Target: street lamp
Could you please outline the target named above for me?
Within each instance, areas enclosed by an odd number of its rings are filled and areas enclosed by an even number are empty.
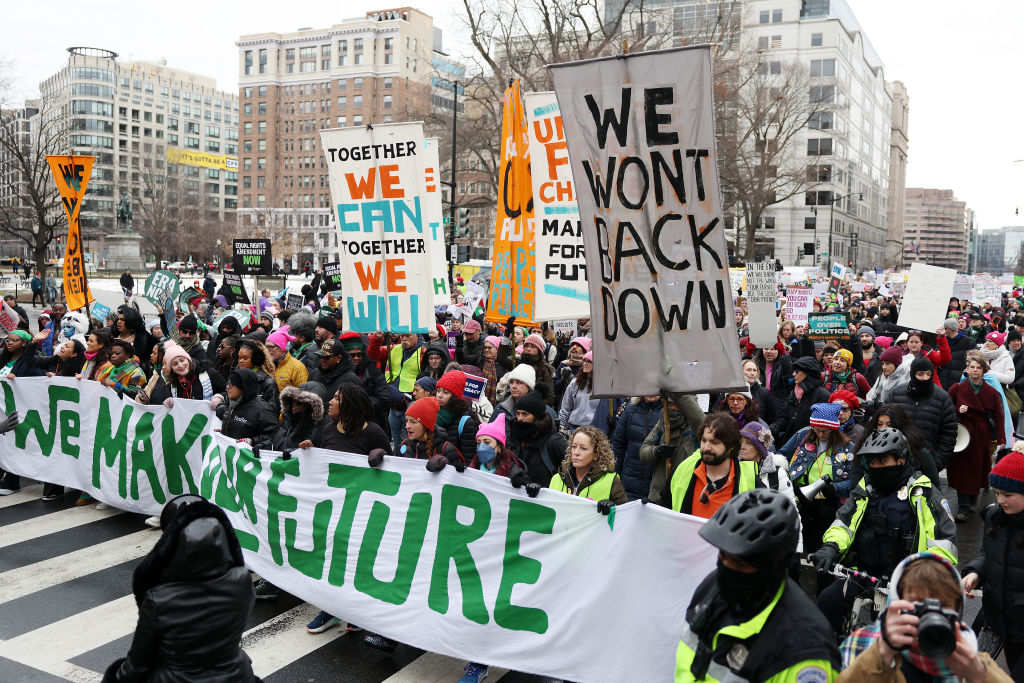
[[[834,223],[833,219],[834,213],[834,204],[842,200],[857,195],[859,201],[862,201],[862,193],[858,192],[856,193],[850,193],[846,195],[831,198],[830,203],[830,214],[828,252],[830,259],[834,260],[832,249],[833,245],[833,227]]]

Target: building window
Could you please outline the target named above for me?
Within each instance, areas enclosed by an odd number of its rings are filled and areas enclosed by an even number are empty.
[[[782,48],[782,35],[772,35],[770,42],[770,47],[773,49],[778,49]]]
[[[259,121],[257,125],[257,132],[260,133],[265,133],[267,129],[267,122],[265,121]]]
[[[251,153],[252,151],[252,144],[251,140],[247,140],[243,142],[243,152],[246,153]]]
[[[769,36],[759,36],[758,39],[758,50],[765,50],[769,49]]]
[[[353,80],[353,88],[358,90],[363,88],[363,77],[354,77]]]
[[[295,49],[293,48],[288,48],[285,52],[285,56],[286,60],[294,60],[295,58]]]
[[[330,59],[322,59],[321,62],[321,70],[322,70],[326,71],[330,69]]]
[[[386,65],[390,65],[394,63],[393,57],[395,56],[391,53],[385,53],[384,56],[384,64]]]
[[[265,115],[267,112],[267,102],[259,102],[257,106],[257,115]]]
[[[325,44],[321,46],[321,57],[331,57],[331,48],[330,44]]]
[[[300,62],[300,73],[310,73],[316,71],[316,63],[311,61],[307,62]]]
[[[259,139],[257,142],[257,152],[265,152],[267,148],[267,143],[266,139]]]
[[[776,225],[775,224],[775,216],[767,216],[763,218],[763,225],[764,229],[775,229]]]
[[[392,89],[393,85],[393,78],[389,77],[387,77],[383,79],[383,88],[386,89]]]
[[[356,53],[354,56],[354,65],[359,65],[363,64],[363,53]]]
[[[337,125],[338,127],[342,127],[346,125],[346,116],[338,116],[337,119]]]
[[[807,146],[808,156],[825,155],[832,155],[832,138],[809,138]]]
[[[199,150],[200,148],[200,142],[199,138],[193,137],[186,137],[186,142],[185,146],[190,149]]]
[[[392,95],[383,95],[383,106],[386,110],[392,108]]]
[[[831,103],[835,101],[835,86],[831,85],[825,86],[811,86],[809,92],[809,101],[813,103]]]
[[[832,166],[827,164],[823,165],[811,165],[807,167],[807,181],[812,183],[821,182],[830,182],[832,175]]]
[[[814,47],[822,46],[823,42],[823,33],[811,33],[811,46]]]
[[[261,74],[266,73],[267,69],[267,49],[259,49],[259,73]]]
[[[809,128],[821,130],[829,130],[833,128],[834,120],[834,112],[816,112],[811,114],[808,124]]]
[[[316,56],[316,48],[311,46],[301,48],[299,53],[300,59],[314,59]]]
[[[772,23],[778,23],[782,22],[783,13],[781,9],[772,10]]]
[[[770,13],[767,9],[759,12],[759,24],[768,24],[770,19]]]
[[[804,229],[811,230],[816,230],[816,216],[808,216],[804,218]],[[813,253],[813,244],[811,244],[812,251],[809,253]],[[806,251],[806,245],[805,248]]]
[[[820,60],[811,60],[810,65],[810,75],[813,77],[831,77],[835,76],[836,70],[836,59],[822,59]]]
[[[827,205],[831,203],[832,195],[831,191],[824,190],[826,191],[809,191],[805,193],[805,205],[811,206],[818,205]]]
[[[337,99],[337,106],[340,108],[345,108],[347,105],[347,96],[339,96]]]
[[[251,103],[245,103],[243,106],[243,115],[247,116],[251,116],[253,111]]]
[[[265,97],[267,94],[267,86],[263,85],[265,86],[259,86],[257,89],[257,95],[260,97]]]
[[[363,97],[361,94],[353,95],[353,107],[357,108],[361,108],[363,105]]]

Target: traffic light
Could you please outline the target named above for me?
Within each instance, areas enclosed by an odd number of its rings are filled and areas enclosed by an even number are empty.
[[[469,208],[459,208],[457,213],[456,236],[465,236],[469,234]]]

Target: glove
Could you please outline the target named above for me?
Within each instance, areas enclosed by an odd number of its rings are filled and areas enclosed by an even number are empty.
[[[608,499],[605,499],[597,502],[597,511],[604,516],[608,516],[615,505]]]
[[[829,572],[835,566],[839,556],[838,548],[833,543],[826,543],[808,558],[819,572]]]
[[[531,498],[536,498],[538,494],[543,487],[539,484],[534,482],[530,482],[525,485],[527,494]]]
[[[463,473],[466,468],[466,463],[460,460],[453,463],[453,466],[458,473]]]
[[[655,447],[655,456],[660,459],[668,459],[674,454],[676,447],[670,444],[662,444]]]
[[[384,449],[376,448],[371,451],[368,455],[368,463],[370,467],[379,467],[383,461],[383,457],[388,454]]]
[[[525,484],[529,483],[524,472],[519,472],[519,473],[510,478],[510,482],[513,487],[517,489],[521,488]]]
[[[294,449],[289,448],[283,450],[281,458],[284,460],[291,460],[293,452]]]
[[[567,378],[572,375],[571,369],[567,366],[562,366],[559,372],[562,378]]]
[[[16,428],[19,423],[19,417],[16,410],[8,415],[0,422],[0,434],[8,432]]]
[[[432,472],[437,472],[442,470],[449,463],[446,457],[442,455],[435,455],[427,460],[426,467],[427,471]]]
[[[515,324],[516,316],[512,316],[507,319],[505,325],[506,333],[510,339],[513,336]]]

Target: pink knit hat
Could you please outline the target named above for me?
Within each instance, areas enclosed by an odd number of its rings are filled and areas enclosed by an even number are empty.
[[[540,352],[542,354],[544,353],[546,346],[544,339],[540,335],[536,334],[530,334],[525,340],[523,345],[530,344],[534,345]]]
[[[477,430],[477,438],[484,436],[489,436],[493,438],[504,446],[506,442],[506,434],[505,413],[501,412],[493,422],[480,425]]]
[[[591,350],[592,343],[592,339],[585,337],[578,337],[571,340],[570,347],[575,344],[581,347],[585,353]]]
[[[494,346],[497,350],[500,346],[501,342],[501,337],[496,336],[488,336],[484,339],[484,343]]]
[[[269,335],[266,341],[267,345],[273,344],[282,350],[287,350],[288,344],[296,338],[288,333],[289,326],[283,326]]]
[[[593,362],[593,352],[591,351],[587,351],[583,357],[583,360]]]
[[[184,357],[191,360],[191,356],[179,345],[172,341],[170,341],[164,344],[164,366],[165,372],[170,373],[171,364],[174,359],[178,357]]]
[[[1003,346],[1006,338],[1006,334],[1001,332],[993,331],[986,336],[986,340],[994,343],[998,346]]]
[[[879,335],[875,337],[875,343],[883,349],[887,349],[891,346],[893,341],[892,337]]]

